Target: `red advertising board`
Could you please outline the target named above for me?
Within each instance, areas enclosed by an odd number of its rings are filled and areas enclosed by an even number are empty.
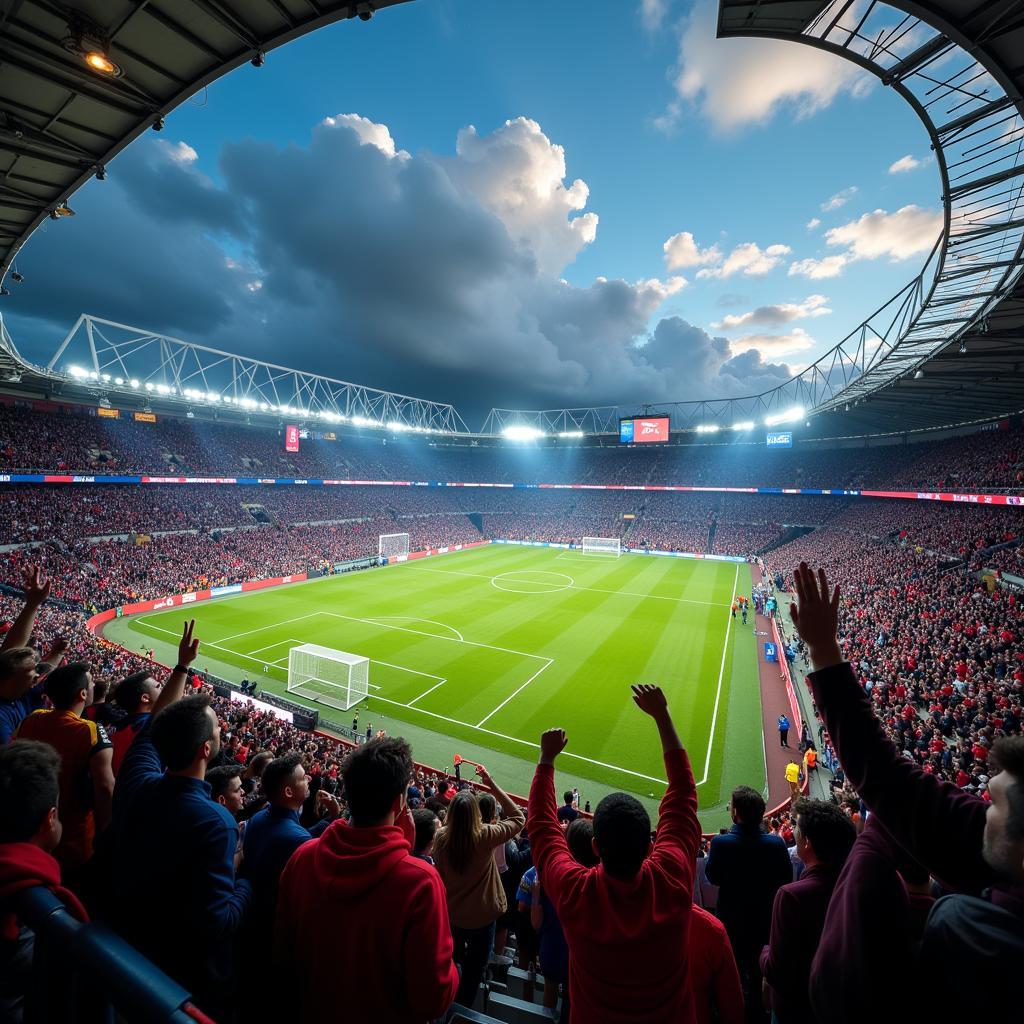
[[[285,448],[287,452],[299,452],[299,430],[297,425],[287,425],[285,428]]]

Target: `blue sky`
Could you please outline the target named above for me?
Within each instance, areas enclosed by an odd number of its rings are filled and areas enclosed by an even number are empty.
[[[17,343],[31,356],[48,356],[78,311],[86,311],[374,385],[409,390],[475,407],[682,399],[759,391],[814,359],[917,273],[939,228],[939,182],[922,127],[902,100],[845,63],[793,44],[713,39],[714,7],[656,0],[502,4],[464,0],[423,0],[380,12],[370,23],[345,22],[272,52],[260,70],[246,65],[172,113],[161,136],[149,133],[111,165],[106,183],[92,182],[71,201],[80,215],[37,233],[18,261],[28,279],[5,311]],[[104,252],[89,248],[98,222],[105,226]]]

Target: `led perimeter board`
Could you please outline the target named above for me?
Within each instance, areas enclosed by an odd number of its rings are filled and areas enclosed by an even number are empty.
[[[649,417],[634,417],[620,419],[619,434],[620,443],[631,444],[667,443],[669,439],[669,416],[651,416]]]

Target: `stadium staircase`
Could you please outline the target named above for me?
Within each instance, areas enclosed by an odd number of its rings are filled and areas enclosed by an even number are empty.
[[[717,516],[712,516],[709,528],[705,551],[707,553],[713,552],[714,548],[714,542],[717,530]]]
[[[518,951],[511,945],[501,954],[493,954],[482,988],[483,1011],[469,1010],[456,1004],[450,1024],[541,1024],[559,1019],[560,1000],[554,1009],[548,1009],[543,1006],[545,983],[543,975],[514,966]]]
[[[759,556],[763,556],[773,550],[810,533],[814,532],[817,527],[797,526],[790,526],[785,529],[779,537],[755,553]]]

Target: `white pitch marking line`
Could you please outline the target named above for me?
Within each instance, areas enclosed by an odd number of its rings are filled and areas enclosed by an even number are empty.
[[[420,694],[407,704],[406,706],[411,708],[421,699],[427,696],[446,682],[446,679],[441,678],[439,682],[427,690]]]
[[[544,656],[527,653],[480,642],[464,640],[459,641],[452,637],[447,637],[405,627],[387,625],[363,618],[332,612],[322,611],[315,614],[340,618],[352,621],[361,622],[382,626],[384,628],[407,632],[433,639],[452,642],[462,643],[466,645],[507,653],[522,657],[531,658],[544,661],[549,660]]]
[[[548,659],[546,663],[532,675],[508,697],[504,700],[488,714],[477,724],[476,728],[480,728],[486,721],[499,711],[530,684],[535,679],[553,663],[554,659]]]
[[[730,602],[727,623],[727,631],[723,648],[723,652],[718,679],[716,694],[704,768],[704,774],[698,785],[703,783],[707,780],[720,700],[725,664],[729,648],[729,639],[733,618],[731,608],[736,594],[738,579],[739,563],[737,563],[734,578],[733,594]]]
[[[389,616],[378,616],[373,619],[367,619],[365,621],[387,625],[386,620],[392,619],[419,622],[424,622],[444,627],[456,635],[454,638],[465,643],[465,639],[461,632],[448,624],[435,620],[430,620],[419,617],[407,616]],[[382,622],[378,620],[385,620]]]
[[[282,625],[304,620],[311,617],[321,614],[321,612],[314,612],[288,619],[278,621],[272,624],[241,632],[221,638],[222,643],[242,636],[246,636],[265,631]]]
[[[477,730],[483,733],[539,750],[539,744],[488,729],[479,727],[418,707],[412,708],[408,705],[381,697],[374,697],[375,700],[390,704],[397,707],[406,708],[431,717],[453,724]],[[559,756],[572,758],[662,785],[668,785],[667,781],[576,754],[566,750]]]
[[[585,587],[574,584],[566,589],[609,594],[623,596],[630,596],[656,600],[671,601],[675,603],[685,603],[716,607],[726,607],[718,602],[713,602],[626,591],[601,588]],[[495,578],[491,575],[450,570],[433,569],[425,566],[413,565],[408,565],[407,568],[418,571],[449,575],[456,575],[476,578],[490,581]],[[532,592],[537,596],[550,592],[544,591]],[[560,590],[549,593],[559,593],[564,592]]]
[[[446,681],[445,677],[434,674],[408,668],[374,658],[370,658],[371,663],[375,663],[396,669],[405,672],[418,675],[437,680]]]

